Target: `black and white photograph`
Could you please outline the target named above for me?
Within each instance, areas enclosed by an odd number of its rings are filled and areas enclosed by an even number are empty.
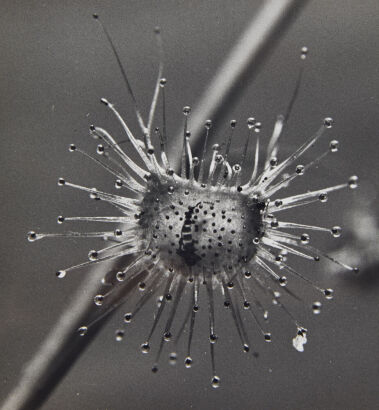
[[[373,410],[379,408],[379,224],[378,220],[379,166],[379,4],[377,0],[31,0],[0,0],[0,143],[1,171],[0,410],[180,410]]]

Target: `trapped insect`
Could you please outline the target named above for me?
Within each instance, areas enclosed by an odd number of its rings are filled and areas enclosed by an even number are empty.
[[[314,261],[326,258],[348,270],[358,271],[309,245],[310,237],[308,233],[294,234],[286,231],[322,231],[338,237],[342,234],[339,225],[331,228],[300,224],[277,218],[283,211],[315,202],[327,202],[329,193],[348,187],[357,188],[358,178],[354,175],[345,183],[291,196],[279,195],[288,185],[318,163],[328,154],[338,152],[338,141],[332,140],[324,153],[309,163],[303,165],[298,163],[299,158],[317,142],[333,125],[332,117],[323,119],[318,130],[292,154],[283,160],[278,159],[279,141],[298,90],[301,74],[287,114],[278,116],[269,142],[264,160],[260,159],[259,133],[262,125],[252,117],[247,119],[247,137],[238,163],[230,163],[230,152],[237,121],[231,121],[229,134],[223,143],[208,146],[213,123],[209,120],[204,124],[204,143],[200,158],[192,156],[190,140],[190,106],[183,107],[184,123],[180,173],[174,170],[166,153],[169,142],[166,128],[165,89],[167,80],[162,77],[163,63],[159,67],[158,78],[147,122],[143,120],[132,88],[107,30],[102,26],[111,46],[132,99],[143,138],[136,138],[114,105],[103,97],[101,101],[117,119],[143,165],[138,165],[106,130],[96,125],[90,125],[90,135],[98,141],[97,158],[73,144],[68,148],[72,152],[77,152],[92,160],[115,177],[115,188],[124,191],[118,195],[79,185],[60,178],[57,185],[71,187],[87,192],[92,199],[105,201],[113,205],[116,212],[110,216],[58,216],[58,223],[85,222],[101,222],[114,226],[111,230],[99,232],[38,233],[31,231],[28,235],[29,242],[50,237],[99,237],[110,242],[110,246],[89,252],[89,261],[58,271],[57,276],[62,278],[72,271],[108,260],[128,256],[129,260],[111,281],[112,289],[94,296],[94,303],[105,308],[101,315],[107,314],[126,301],[122,299],[107,306],[107,298],[133,283],[143,292],[133,310],[124,314],[125,326],[132,320],[146,303],[161,295],[151,328],[141,346],[142,353],[149,353],[153,336],[165,310],[169,309],[152,368],[155,373],[166,342],[170,342],[169,358],[171,363],[177,362],[177,343],[187,333],[187,348],[184,360],[186,368],[192,365],[192,340],[197,315],[208,310],[209,330],[207,337],[210,346],[213,388],[220,386],[220,378],[216,371],[215,352],[218,341],[215,319],[214,292],[221,292],[224,306],[230,310],[243,350],[251,353],[249,337],[243,317],[245,311],[266,342],[271,342],[271,334],[266,328],[266,322],[269,313],[266,299],[292,321],[294,328],[293,348],[302,352],[307,339],[307,330],[282,302],[281,293],[296,297],[291,285],[303,280],[327,299],[332,299],[334,290],[321,288],[308,277],[292,268],[287,262],[288,254]],[[186,300],[188,305],[186,317],[177,327],[173,326],[179,303]],[[162,128],[154,127],[154,116],[158,103],[162,104]],[[97,319],[78,328],[80,335],[85,336]],[[253,165],[248,162],[249,144],[255,142]],[[321,313],[322,303],[316,300],[311,306],[315,314]],[[203,302],[199,296],[201,287],[206,288],[207,300]],[[159,151],[152,142],[153,133],[159,139]],[[116,333],[116,340],[122,340],[124,332],[121,328]],[[307,48],[302,48],[302,59],[307,55]],[[161,46],[159,30],[156,30],[159,47]]]

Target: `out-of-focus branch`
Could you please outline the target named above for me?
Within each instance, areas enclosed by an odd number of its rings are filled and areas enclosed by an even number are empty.
[[[261,7],[229,53],[195,106],[190,120],[191,141],[194,152],[198,152],[201,144],[201,136],[205,134],[204,125],[206,120],[211,119],[215,124],[227,112],[228,108],[232,106],[244,87],[237,86],[241,84],[245,84],[251,81],[266,57],[285,30],[290,24],[294,17],[309,0],[266,0]],[[180,157],[174,153],[180,152],[184,133],[180,129],[177,134],[178,138],[174,140],[170,148],[170,163],[177,168],[180,162]]]
[[[106,322],[107,315],[92,327],[88,335],[81,337],[75,332],[78,327],[89,322],[89,318],[93,315],[93,296],[98,293],[101,279],[107,271],[114,269],[114,264],[108,263],[101,263],[89,273],[70,304],[32,359],[24,368],[19,382],[4,403],[2,410],[33,409],[39,407],[48,397],[83,351],[95,337],[98,331]],[[305,4],[307,0],[266,0],[263,5],[224,62],[197,105],[191,120],[191,129],[195,145],[199,140],[204,122],[210,117],[217,119],[227,107],[231,105],[242,89],[235,84],[251,79],[279,36],[290,23],[294,14]],[[171,153],[176,152],[183,142],[181,136],[171,148]],[[172,159],[172,163],[177,169],[179,164],[179,156],[175,155]],[[123,292],[123,296],[133,288],[131,286]]]
[[[360,274],[354,276],[353,282],[362,286],[371,286],[379,284],[379,275],[377,274],[379,265],[379,227],[377,219],[377,211],[375,211],[375,200],[369,200],[370,196],[367,192],[367,186],[364,189],[360,188],[361,192],[359,197],[359,201],[353,200],[352,208],[348,211],[344,211],[344,218],[348,223],[348,228],[345,234],[345,243],[331,254],[336,259],[344,261],[347,265],[359,267]],[[338,265],[334,265],[329,268],[329,271],[335,274],[343,275],[346,271]],[[372,195],[375,197],[375,190]]]
[[[28,410],[38,408],[47,398],[56,385],[60,382],[82,352],[96,336],[98,332],[105,323],[108,315],[92,326],[84,337],[80,336],[77,330],[80,326],[87,324],[95,314],[93,298],[98,292],[101,287],[101,280],[107,272],[115,268],[115,262],[105,262],[96,266],[87,276],[73,298],[71,304],[63,313],[57,323],[51,330],[30,362],[25,365],[18,384],[3,404],[2,410],[10,410],[23,409]],[[122,295],[123,297],[137,285],[141,277],[137,276],[127,289],[123,289]]]

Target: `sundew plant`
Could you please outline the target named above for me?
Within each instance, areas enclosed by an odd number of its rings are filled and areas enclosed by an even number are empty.
[[[204,123],[202,148],[198,157],[191,153],[191,106],[183,107],[182,150],[176,154],[180,159],[180,170],[175,169],[166,151],[172,142],[166,128],[166,84],[161,60],[148,118],[143,118],[124,65],[121,61],[106,28],[102,26],[120,69],[136,113],[139,129],[131,130],[113,102],[102,97],[101,102],[123,129],[124,136],[113,136],[98,124],[90,125],[88,134],[98,142],[96,153],[92,154],[73,144],[68,149],[94,162],[114,177],[114,189],[109,192],[81,185],[79,181],[69,181],[59,177],[58,185],[83,191],[96,201],[105,201],[113,206],[114,214],[103,216],[59,216],[57,222],[69,226],[75,223],[103,223],[107,228],[101,231],[50,233],[28,232],[30,242],[45,238],[100,238],[107,242],[106,246],[89,252],[87,261],[59,270],[56,277],[64,278],[74,271],[110,260],[122,259],[122,267],[111,277],[104,271],[103,292],[94,296],[94,309],[101,309],[95,319],[77,329],[84,338],[96,322],[126,302],[122,291],[132,285],[140,296],[133,309],[123,314],[124,327],[136,319],[140,310],[148,303],[155,308],[150,326],[141,345],[142,354],[152,353],[152,371],[157,373],[161,357],[167,354],[172,365],[180,361],[189,369],[193,364],[192,341],[198,315],[208,315],[209,330],[202,338],[209,343],[212,387],[220,387],[220,377],[216,365],[218,337],[215,308],[230,311],[243,352],[258,356],[250,341],[247,326],[255,328],[267,343],[273,339],[266,323],[272,309],[279,309],[293,324],[292,346],[301,353],[307,341],[307,328],[283,302],[282,295],[297,299],[296,284],[301,281],[314,289],[315,297],[309,304],[316,315],[322,310],[322,298],[333,299],[333,289],[320,287],[309,269],[306,273],[293,269],[289,260],[291,255],[314,262],[324,258],[351,271],[357,271],[357,267],[351,267],[310,245],[310,231],[321,231],[338,238],[341,234],[340,226],[326,227],[302,224],[286,218],[286,210],[302,207],[314,202],[326,203],[330,194],[341,189],[357,187],[358,177],[352,176],[334,185],[286,196],[286,188],[300,178],[307,178],[307,173],[328,155],[335,155],[338,150],[338,141],[331,138],[324,153],[304,164],[301,157],[318,142],[327,138],[334,121],[331,117],[321,119],[319,128],[310,132],[309,138],[289,156],[280,156],[279,143],[298,92],[302,74],[301,69],[293,95],[285,114],[278,116],[266,148],[262,149],[259,138],[262,125],[252,116],[247,118],[245,127],[246,137],[237,162],[230,160],[237,123],[232,119],[226,137],[212,145],[212,119]],[[186,312],[179,322],[176,314],[183,304]],[[124,328],[116,331],[116,340],[123,340]],[[162,118],[155,119],[157,105],[161,105]],[[155,29],[159,50],[162,46],[159,29]],[[185,354],[179,355],[179,341],[185,346]],[[308,50],[303,46],[300,57],[305,60]],[[107,303],[115,295],[119,295],[116,303]],[[139,157],[132,160],[131,149]],[[220,293],[223,300],[221,308],[218,303]]]

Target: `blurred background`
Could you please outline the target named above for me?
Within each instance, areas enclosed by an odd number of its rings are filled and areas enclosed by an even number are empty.
[[[184,368],[184,347],[176,367],[169,366],[163,355],[160,372],[151,373],[152,356],[141,355],[139,347],[151,325],[153,307],[150,303],[128,330],[122,343],[115,342],[114,333],[120,326],[125,308],[115,314],[45,403],[43,409],[173,409],[177,408],[216,409],[256,408],[263,409],[374,409],[379,407],[377,384],[379,373],[379,328],[377,322],[379,282],[377,274],[379,245],[376,226],[378,182],[378,51],[379,3],[375,0],[313,0],[307,5],[264,63],[254,81],[239,84],[240,96],[226,117],[218,120],[219,132],[213,141],[224,139],[230,119],[235,119],[240,123],[232,150],[237,162],[246,131],[244,125],[247,117],[253,116],[263,123],[261,134],[263,145],[267,142],[277,114],[283,113],[292,94],[300,64],[300,48],[307,45],[309,52],[305,64],[304,81],[281,145],[283,157],[292,151],[318,128],[322,118],[329,115],[335,119],[335,126],[306,159],[310,160],[327,147],[329,139],[339,139],[341,149],[289,188],[289,194],[345,182],[350,175],[359,174],[361,184],[358,190],[331,194],[327,204],[317,204],[286,214],[285,220],[324,226],[343,225],[344,233],[340,240],[328,235],[312,234],[313,244],[362,266],[358,276],[327,263],[313,264],[292,259],[292,264],[322,286],[335,288],[335,300],[323,303],[322,315],[312,316],[310,305],[320,296],[310,293],[305,300],[306,307],[296,307],[296,315],[308,330],[309,340],[302,355],[290,345],[295,330],[283,314],[274,314],[270,324],[274,342],[266,345],[246,319],[259,359],[242,353],[230,316],[219,306],[216,310],[219,338],[216,355],[222,388],[212,389],[205,314],[200,320],[194,336],[194,364],[191,370]],[[28,231],[56,232],[64,229],[56,224],[57,215],[110,215],[110,209],[91,200],[83,193],[58,187],[56,181],[60,176],[77,183],[105,189],[113,187],[113,180],[95,165],[67,151],[72,142],[92,153],[97,146],[88,136],[88,126],[93,123],[121,135],[114,119],[99,101],[102,96],[117,104],[132,130],[137,130],[137,124],[117,66],[99,26],[90,16],[97,12],[111,34],[128,73],[143,112],[147,115],[156,77],[158,58],[153,31],[156,24],[161,27],[165,52],[167,87],[168,132],[172,139],[182,121],[182,106],[195,104],[216,70],[262,3],[258,0],[156,1],[43,1],[35,2],[2,0],[0,17],[0,84],[1,226],[1,256],[0,397],[4,398],[17,383],[22,367],[30,359],[67,306],[85,276],[85,272],[74,272],[61,282],[56,279],[55,271],[87,259],[88,250],[100,246],[97,240],[52,240],[29,244],[25,238]]]

